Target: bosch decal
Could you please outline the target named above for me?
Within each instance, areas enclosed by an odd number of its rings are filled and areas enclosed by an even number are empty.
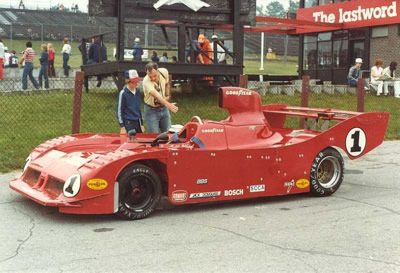
[[[198,185],[205,184],[209,183],[208,182],[208,179],[198,179],[197,182]]]
[[[224,196],[239,196],[244,194],[244,193],[243,189],[235,189],[231,190],[225,190],[224,192]]]

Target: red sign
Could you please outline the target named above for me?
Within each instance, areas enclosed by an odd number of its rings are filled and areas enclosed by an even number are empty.
[[[311,21],[317,23],[322,23],[327,24],[323,27],[317,27],[312,30],[298,28],[296,33],[302,33],[333,30],[338,29],[336,26],[331,28],[330,29],[329,24],[343,24],[342,29],[356,28],[374,26],[394,24],[400,23],[400,5],[399,1],[387,0],[377,0],[363,1],[354,1],[344,2],[327,5],[298,9],[297,12],[296,19]]]

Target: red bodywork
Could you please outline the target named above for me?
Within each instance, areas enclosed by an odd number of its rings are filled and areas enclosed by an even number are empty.
[[[226,120],[212,121],[195,118],[184,126],[176,136],[169,134],[170,142],[153,147],[148,143],[154,140],[155,134],[139,134],[132,142],[128,137],[117,134],[80,134],[65,136],[50,140],[36,147],[32,152],[26,169],[21,175],[10,182],[10,188],[43,205],[59,207],[60,212],[83,214],[100,214],[115,213],[118,209],[118,177],[122,170],[132,163],[144,164],[155,170],[162,182],[163,192],[172,204],[184,204],[302,193],[310,191],[310,171],[313,160],[319,152],[328,147],[340,148],[352,159],[360,157],[382,143],[390,115],[383,112],[364,113],[325,109],[293,107],[282,105],[262,105],[260,97],[256,92],[234,87],[226,87],[219,90],[219,106],[229,111],[230,115]],[[323,131],[312,129],[292,129],[284,127],[287,117],[307,118],[316,124],[327,121],[337,122],[331,127]],[[66,197],[63,192],[65,180],[78,173],[81,179],[79,193],[73,197]],[[353,151],[353,146],[358,146],[358,150]],[[360,138],[360,133],[365,135]]]

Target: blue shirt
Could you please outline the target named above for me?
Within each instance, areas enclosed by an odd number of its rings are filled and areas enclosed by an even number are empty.
[[[124,124],[126,120],[140,120],[141,124],[143,123],[141,112],[141,96],[140,89],[136,87],[136,93],[134,94],[125,86],[123,90],[121,90],[118,97],[117,110],[117,116],[118,122],[121,128],[125,126]]]
[[[133,57],[135,61],[142,61],[143,50],[141,45],[138,43],[136,43],[133,49]]]
[[[91,63],[99,63],[100,53],[100,43],[98,40],[90,45],[88,53],[88,59],[90,62]],[[107,61],[107,50],[105,45],[103,43],[103,61]]]
[[[48,52],[46,51],[42,51],[41,55],[39,59],[41,65],[43,66],[47,66],[48,64]]]

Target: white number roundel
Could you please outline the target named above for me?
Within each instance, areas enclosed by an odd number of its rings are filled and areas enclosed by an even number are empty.
[[[352,156],[357,156],[361,154],[364,150],[367,142],[366,135],[362,129],[360,128],[352,128],[348,133],[346,137],[346,149],[348,153]]]

